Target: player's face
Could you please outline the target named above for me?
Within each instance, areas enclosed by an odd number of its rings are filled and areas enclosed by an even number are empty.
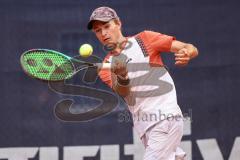
[[[118,43],[121,33],[121,25],[120,21],[118,24],[116,21],[112,20],[108,22],[95,21],[93,24],[93,31],[96,35],[96,36],[100,42],[104,45],[111,43]]]

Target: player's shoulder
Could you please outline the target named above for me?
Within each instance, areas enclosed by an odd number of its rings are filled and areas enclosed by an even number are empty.
[[[137,37],[146,38],[158,36],[163,34],[162,33],[150,30],[145,30],[141,32],[140,32],[134,36]]]

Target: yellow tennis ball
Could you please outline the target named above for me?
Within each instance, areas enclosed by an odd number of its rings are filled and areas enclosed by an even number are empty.
[[[88,57],[92,55],[93,49],[91,45],[89,44],[85,44],[81,45],[81,46],[79,50],[79,54],[83,57]]]

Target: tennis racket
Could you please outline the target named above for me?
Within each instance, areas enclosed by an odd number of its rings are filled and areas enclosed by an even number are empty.
[[[42,80],[51,81],[59,81],[71,78],[73,75],[77,73],[76,67],[74,66],[73,62],[79,63],[83,66],[90,67],[95,67],[99,69],[108,69],[112,68],[110,63],[91,63],[79,60],[68,56],[56,51],[47,49],[32,49],[25,52],[21,55],[20,61],[22,68],[26,74],[34,78]]]

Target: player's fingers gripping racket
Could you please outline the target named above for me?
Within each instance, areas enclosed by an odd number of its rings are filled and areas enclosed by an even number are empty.
[[[23,69],[29,76],[42,80],[51,81],[60,81],[62,80],[71,78],[73,75],[77,73],[77,71],[73,64],[73,62],[79,63],[86,66],[87,67],[96,67],[99,69],[107,69],[111,68],[111,64],[109,63],[91,63],[78,60],[79,59],[72,58],[61,53],[53,50],[45,49],[33,49],[25,52],[21,55],[20,62]]]

